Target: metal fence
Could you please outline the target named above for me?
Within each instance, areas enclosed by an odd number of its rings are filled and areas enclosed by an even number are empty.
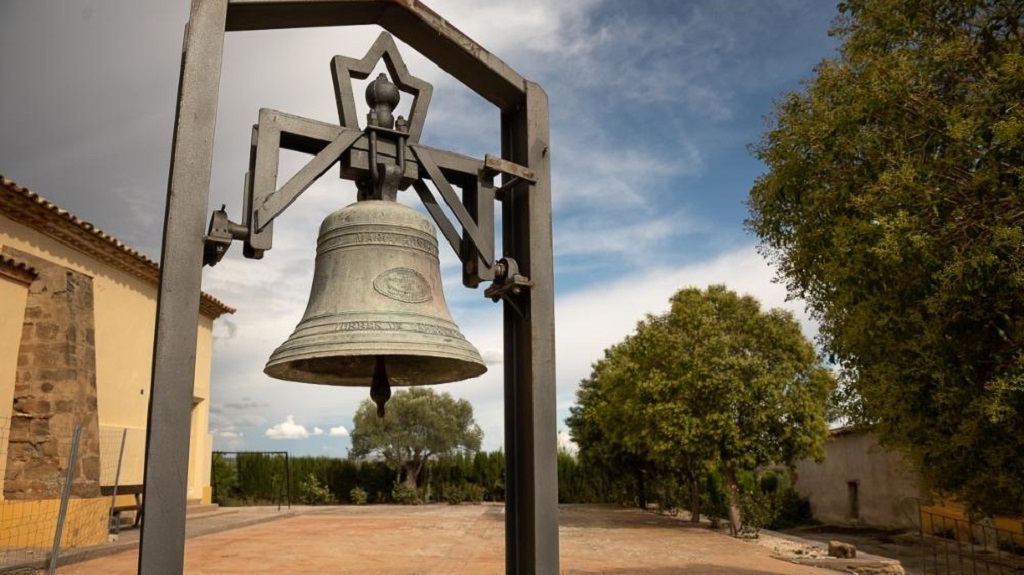
[[[938,510],[927,508],[930,502],[918,500],[919,531],[922,553],[919,573],[930,575],[1015,575],[1024,573],[1024,533],[997,527],[989,520],[975,522]]]
[[[117,498],[105,496],[81,497],[76,495],[82,482],[90,482],[95,490],[101,477],[117,478],[120,474],[120,457],[100,457],[99,468],[81,469],[84,461],[79,452],[83,427],[74,428],[72,436],[60,452],[50,452],[45,444],[26,446],[19,441],[11,442],[11,426],[25,424],[12,418],[0,418],[0,480],[0,521],[0,572],[18,568],[55,570],[62,550],[105,543],[111,534],[112,509]],[[31,485],[47,487],[37,497],[32,491],[16,493],[8,490],[7,478],[13,476],[6,467],[12,465],[11,450],[38,449],[50,465],[27,466],[17,470],[20,477],[30,479]],[[105,433],[100,435],[101,452],[118,454],[123,451],[124,434]],[[119,440],[121,445],[104,445]]]

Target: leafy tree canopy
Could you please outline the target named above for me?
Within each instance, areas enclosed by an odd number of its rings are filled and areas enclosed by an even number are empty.
[[[791,294],[806,299],[821,328],[821,343],[843,369],[846,406],[853,421],[874,425],[883,442],[902,449],[930,487],[962,497],[975,511],[1024,513],[1024,123],[1024,4],[1015,0],[852,0],[842,3],[832,33],[843,41],[837,56],[822,62],[802,92],[789,94],[777,103],[768,129],[753,151],[769,168],[750,191],[748,227],[761,237],[761,251],[775,263]]]
[[[388,404],[386,415],[378,418],[376,405],[369,399],[363,401],[355,412],[351,437],[352,443],[349,455],[356,458],[377,454],[400,473],[405,470],[405,484],[414,490],[417,485],[417,476],[428,459],[461,451],[470,454],[479,451],[483,434],[474,419],[472,405],[464,399],[457,400],[447,393],[438,393],[427,387],[411,387],[394,394]]]
[[[732,485],[737,470],[752,470],[769,462],[790,463],[807,456],[821,456],[827,432],[826,403],[835,383],[829,371],[821,366],[811,343],[802,335],[799,325],[789,312],[777,309],[763,312],[755,299],[729,291],[723,286],[712,286],[705,290],[687,288],[672,296],[670,312],[640,321],[635,333],[605,352],[605,357],[595,364],[591,377],[582,382],[568,424],[583,458],[602,461],[611,466],[639,466],[691,475],[711,465],[721,468]],[[738,530],[739,515],[732,521]]]

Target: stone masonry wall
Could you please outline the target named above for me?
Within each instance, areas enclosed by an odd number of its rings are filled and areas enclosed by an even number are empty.
[[[15,383],[7,465],[3,486],[4,498],[15,500],[34,500],[59,498],[66,474],[75,426],[83,426],[71,495],[94,498],[99,495],[100,459],[97,406],[92,278],[6,246],[4,253],[32,266],[39,276],[29,287]]]

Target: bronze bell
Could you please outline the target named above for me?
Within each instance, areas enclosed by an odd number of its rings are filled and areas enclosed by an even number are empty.
[[[311,292],[305,314],[290,337],[273,352],[263,372],[277,379],[341,386],[371,386],[371,395],[383,416],[383,405],[390,396],[390,385],[402,386],[445,383],[476,377],[487,371],[478,351],[468,342],[450,316],[442,291],[436,234],[433,223],[409,207],[390,200],[361,200],[326,217],[320,228]]]

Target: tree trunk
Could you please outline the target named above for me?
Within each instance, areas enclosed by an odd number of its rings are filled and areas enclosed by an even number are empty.
[[[647,506],[645,478],[645,473],[642,469],[636,472],[637,488],[637,499],[639,508],[646,510]]]
[[[700,519],[700,482],[698,476],[695,474],[689,474],[690,486],[690,505],[691,523],[699,523]]]
[[[405,461],[405,480],[404,482],[407,487],[414,491],[417,489],[418,485],[417,480],[419,471],[422,467],[422,461]]]
[[[739,502],[738,486],[735,479],[735,470],[730,466],[725,466],[723,471],[726,484],[728,503],[728,517],[731,535],[737,538],[741,525],[741,516]]]

